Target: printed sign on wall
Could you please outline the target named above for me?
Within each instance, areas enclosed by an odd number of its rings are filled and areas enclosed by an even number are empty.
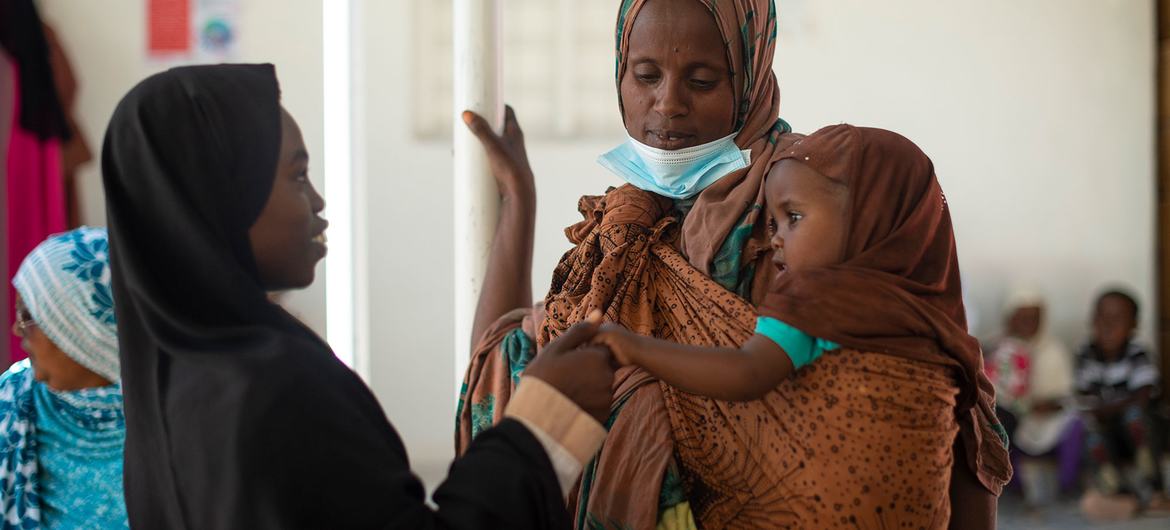
[[[148,0],[147,9],[148,33],[148,55],[153,59],[171,63],[220,62],[234,59],[238,49],[239,0]]]
[[[148,9],[148,50],[151,55],[181,55],[190,53],[190,9],[188,0],[149,0]]]

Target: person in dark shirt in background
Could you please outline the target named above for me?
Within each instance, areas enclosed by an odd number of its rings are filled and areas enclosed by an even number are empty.
[[[1085,509],[1091,515],[1101,510],[1100,518],[1125,518],[1152,500],[1157,470],[1151,443],[1150,401],[1157,391],[1158,372],[1148,350],[1134,338],[1139,315],[1139,305],[1133,296],[1121,290],[1109,290],[1098,296],[1092,320],[1091,340],[1078,352],[1076,375],[1077,392],[1082,403],[1088,434],[1088,457],[1095,469],[1094,490],[1086,499],[1095,499],[1098,494],[1108,497],[1125,492],[1136,494],[1138,502],[1129,501],[1103,510],[1093,502],[1086,502]],[[1125,462],[1132,462],[1134,468],[1127,481],[1122,473]]]

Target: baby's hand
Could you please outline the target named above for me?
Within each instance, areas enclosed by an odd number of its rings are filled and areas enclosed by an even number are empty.
[[[637,343],[641,337],[620,325],[613,323],[603,323],[598,332],[593,338],[593,343],[605,345],[621,365],[627,365],[635,363],[634,357],[637,351]]]

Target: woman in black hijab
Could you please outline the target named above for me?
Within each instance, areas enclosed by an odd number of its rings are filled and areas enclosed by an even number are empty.
[[[423,485],[411,474],[403,445],[368,388],[332,354],[327,344],[265,296],[270,291],[304,287],[312,282],[314,265],[325,255],[323,201],[307,180],[307,155],[296,123],[280,106],[278,85],[272,65],[220,65],[173,69],[144,80],[121,101],[107,130],[103,158],[127,425],[125,488],[130,525],[140,528],[558,528],[568,526],[560,485],[539,430],[521,416],[481,435],[467,455],[453,464],[447,481],[434,494],[437,512],[425,507]],[[583,325],[572,339],[557,345],[553,361],[530,368],[526,375],[548,383],[598,419],[607,413],[611,376],[607,352],[594,347],[578,348],[596,329]]]

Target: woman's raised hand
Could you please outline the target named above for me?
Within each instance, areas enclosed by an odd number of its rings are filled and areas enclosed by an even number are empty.
[[[469,130],[479,139],[487,154],[491,171],[497,183],[502,198],[507,199],[535,200],[535,189],[534,178],[525,149],[523,133],[516,119],[514,111],[511,106],[507,106],[503,131],[501,135],[496,134],[488,122],[481,116],[471,111],[463,111],[462,118]]]
[[[534,178],[526,153],[522,133],[511,107],[507,107],[503,132],[499,135],[495,134],[490,125],[482,116],[470,111],[463,112],[462,119],[483,146],[500,193],[500,207],[498,220],[473,324],[471,346],[475,344],[492,323],[510,310],[532,305],[531,272],[536,210],[536,199]]]

